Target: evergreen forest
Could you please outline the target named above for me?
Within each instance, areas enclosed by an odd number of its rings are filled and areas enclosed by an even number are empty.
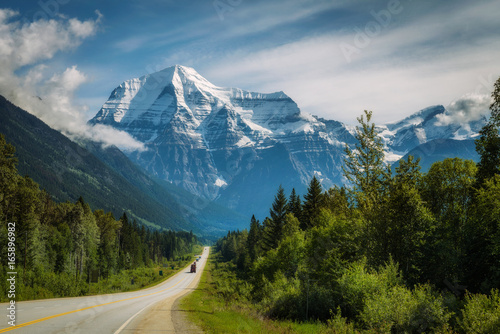
[[[197,237],[191,232],[150,229],[134,221],[130,221],[125,213],[117,220],[112,213],[101,210],[92,211],[89,205],[81,198],[74,203],[67,202],[57,203],[29,177],[19,175],[16,168],[15,148],[6,142],[4,136],[0,134],[0,250],[4,259],[11,258],[14,254],[15,261],[0,261],[0,289],[7,291],[7,272],[16,272],[18,279],[16,300],[85,295],[91,293],[110,292],[137,288],[160,279],[158,269],[162,269],[168,261],[175,261],[186,257],[186,261],[192,259],[188,255],[194,252],[194,246],[199,244]],[[99,286],[97,291],[92,291],[92,284],[100,281],[109,283],[105,286]],[[1,294],[2,302],[7,298],[7,294]]]

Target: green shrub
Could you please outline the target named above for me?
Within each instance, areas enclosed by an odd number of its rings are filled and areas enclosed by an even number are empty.
[[[370,296],[366,299],[364,309],[360,315],[361,322],[368,328],[377,329],[390,327],[391,333],[425,333],[430,332],[435,333],[447,330],[451,313],[446,310],[443,297],[431,290],[430,286],[425,285],[423,286],[418,286],[412,291],[402,286],[395,286],[388,290]]]
[[[212,268],[212,275],[217,278],[214,282],[216,294],[225,301],[226,305],[237,300],[249,300],[251,297],[252,285],[246,281],[239,279],[235,272],[235,265],[230,262],[226,263],[222,263],[216,268]]]
[[[467,294],[465,298],[465,305],[462,311],[462,318],[458,320],[459,330],[463,333],[485,334],[490,333],[492,334],[500,332],[500,297],[499,290],[493,289],[490,296],[482,294]]]
[[[352,323],[347,322],[347,319],[342,317],[340,307],[338,307],[336,313],[332,312],[332,318],[327,321],[328,329],[327,328],[327,333],[341,334],[355,334],[359,333],[359,332],[355,330],[354,324]]]
[[[341,296],[342,303],[342,309],[347,316],[353,318],[358,316],[364,309],[366,300],[371,297],[386,293],[391,288],[395,286],[401,286],[403,283],[398,271],[397,265],[391,262],[377,272],[375,271],[369,271],[366,264],[366,260],[353,263],[338,280],[339,295]]]
[[[300,304],[300,281],[295,278],[288,278],[279,270],[275,275],[273,281],[270,281],[263,277],[262,293],[263,297],[260,303],[260,305],[265,313],[270,316],[285,319],[291,319],[296,318],[305,312],[300,310],[296,307]]]

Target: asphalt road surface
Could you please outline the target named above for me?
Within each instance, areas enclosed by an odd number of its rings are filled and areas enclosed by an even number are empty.
[[[198,262],[196,274],[190,272],[190,266],[157,286],[140,291],[73,298],[65,298],[20,302],[16,303],[16,327],[8,325],[8,303],[0,304],[3,315],[0,319],[0,333],[8,332],[17,333],[106,333],[115,334],[157,332],[171,333],[175,332],[171,316],[171,306],[175,300],[195,289],[198,283],[209,253],[209,248],[205,247],[201,258]]]

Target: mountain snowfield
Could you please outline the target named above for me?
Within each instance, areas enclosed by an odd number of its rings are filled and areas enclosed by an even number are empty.
[[[317,176],[325,188],[344,183],[342,168],[345,144],[353,145],[355,128],[333,120],[326,120],[301,111],[295,102],[283,92],[267,94],[246,91],[241,89],[216,87],[191,68],[177,65],[161,71],[126,81],[116,88],[90,123],[110,125],[117,129],[125,131],[144,144],[146,151],[125,152],[135,162],[154,175],[182,187],[195,194],[220,203],[248,215],[255,213],[263,219],[280,183],[288,191],[294,188],[303,193],[313,175]],[[387,161],[395,161],[417,146],[435,139],[455,139],[464,140],[474,138],[484,123],[485,118],[466,124],[454,124],[445,120],[447,111],[443,106],[434,106],[422,110],[399,122],[378,126],[378,130],[386,145]]]

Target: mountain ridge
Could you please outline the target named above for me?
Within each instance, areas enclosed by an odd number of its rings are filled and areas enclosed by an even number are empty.
[[[324,188],[346,183],[342,171],[345,145],[353,145],[356,141],[354,137],[354,127],[332,120],[328,120],[303,112],[293,100],[283,92],[266,94],[246,91],[238,88],[222,88],[214,85],[200,75],[192,68],[176,65],[159,72],[126,81],[115,89],[108,100],[89,123],[94,124],[107,124],[129,133],[145,145],[146,150],[127,153],[133,161],[155,176],[173,183],[195,194],[217,202],[248,215],[252,214],[257,201],[267,208],[272,200],[272,195],[259,196],[253,200],[244,193],[254,194],[261,193],[257,185],[273,194],[278,187],[304,189],[314,174],[320,178]],[[388,162],[395,162],[414,148],[434,139],[473,139],[484,122],[485,118],[466,124],[443,123],[448,111],[441,105],[427,107],[400,121],[378,126],[377,130],[384,141]],[[266,212],[261,208],[258,214],[262,219]]]

